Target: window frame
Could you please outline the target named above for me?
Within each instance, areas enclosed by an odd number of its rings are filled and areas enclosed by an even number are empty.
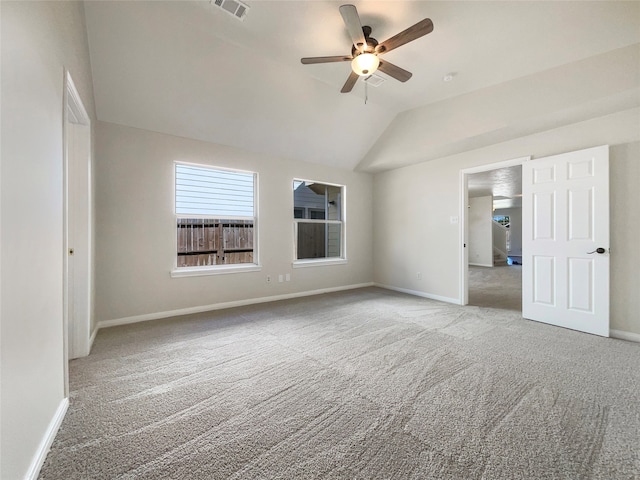
[[[298,268],[347,264],[347,240],[346,231],[347,227],[346,206],[347,186],[343,184],[293,177],[290,184],[292,186],[291,195],[293,206],[291,210],[290,209],[293,222],[293,255],[292,268]],[[341,220],[315,219],[295,218],[294,214],[295,206],[294,194],[295,190],[293,186],[295,182],[314,183],[341,188],[340,215]],[[340,257],[331,257],[304,259],[298,259],[298,223],[315,223],[327,225],[330,224],[337,224],[341,225],[340,232]]]
[[[248,272],[256,272],[262,270],[259,253],[259,222],[258,218],[259,178],[258,172],[234,168],[180,161],[173,161],[173,168],[173,265],[169,275],[173,278],[215,275]],[[253,217],[241,216],[195,214],[177,214],[176,209],[176,192],[177,170],[178,165],[188,166],[220,171],[249,174],[253,174]],[[227,220],[253,220],[253,263],[226,264],[183,267],[178,267],[178,246],[177,223],[180,218]]]

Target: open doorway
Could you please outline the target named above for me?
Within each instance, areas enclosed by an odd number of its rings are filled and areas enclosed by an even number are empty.
[[[461,296],[464,304],[517,311],[522,312],[522,164],[529,158],[522,158],[461,171],[464,210],[462,214],[462,230],[464,249],[462,269]]]

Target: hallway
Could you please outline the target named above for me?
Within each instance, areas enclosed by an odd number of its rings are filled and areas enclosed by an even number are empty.
[[[518,265],[506,266],[487,267],[469,266],[469,305],[484,307],[497,308],[522,312],[522,266]]]

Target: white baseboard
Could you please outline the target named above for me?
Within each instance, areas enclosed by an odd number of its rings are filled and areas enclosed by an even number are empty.
[[[488,267],[494,267],[494,265],[492,264],[487,264],[473,263],[469,262],[470,267],[471,266]]]
[[[108,320],[98,321],[96,330],[116,326],[129,324],[178,316],[249,305],[276,301],[288,299],[315,295],[359,288],[374,286],[374,282],[348,285],[287,294],[241,300],[186,308],[140,315]]]
[[[458,305],[461,305],[460,299],[447,297],[431,294],[425,292],[412,290],[398,287],[375,283],[374,285],[378,287],[399,292],[430,299]]]
[[[69,398],[64,398],[59,405],[46,430],[25,476],[25,480],[37,480],[38,477],[47,455],[61,424],[64,418],[69,405]]]
[[[614,338],[640,343],[640,334],[636,333],[618,330],[610,329],[610,336]]]

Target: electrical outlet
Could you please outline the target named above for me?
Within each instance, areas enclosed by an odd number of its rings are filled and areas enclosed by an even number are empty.
[[[285,276],[285,281],[288,282],[291,280],[291,277],[289,273],[288,272]]]
[[[283,282],[283,276],[281,273],[278,277],[278,282],[281,283]]]
[[[266,276],[266,281],[267,283],[271,283],[271,276],[269,275]]]
[[[422,277],[421,272],[417,272],[416,274],[416,278],[419,280],[421,280]]]

